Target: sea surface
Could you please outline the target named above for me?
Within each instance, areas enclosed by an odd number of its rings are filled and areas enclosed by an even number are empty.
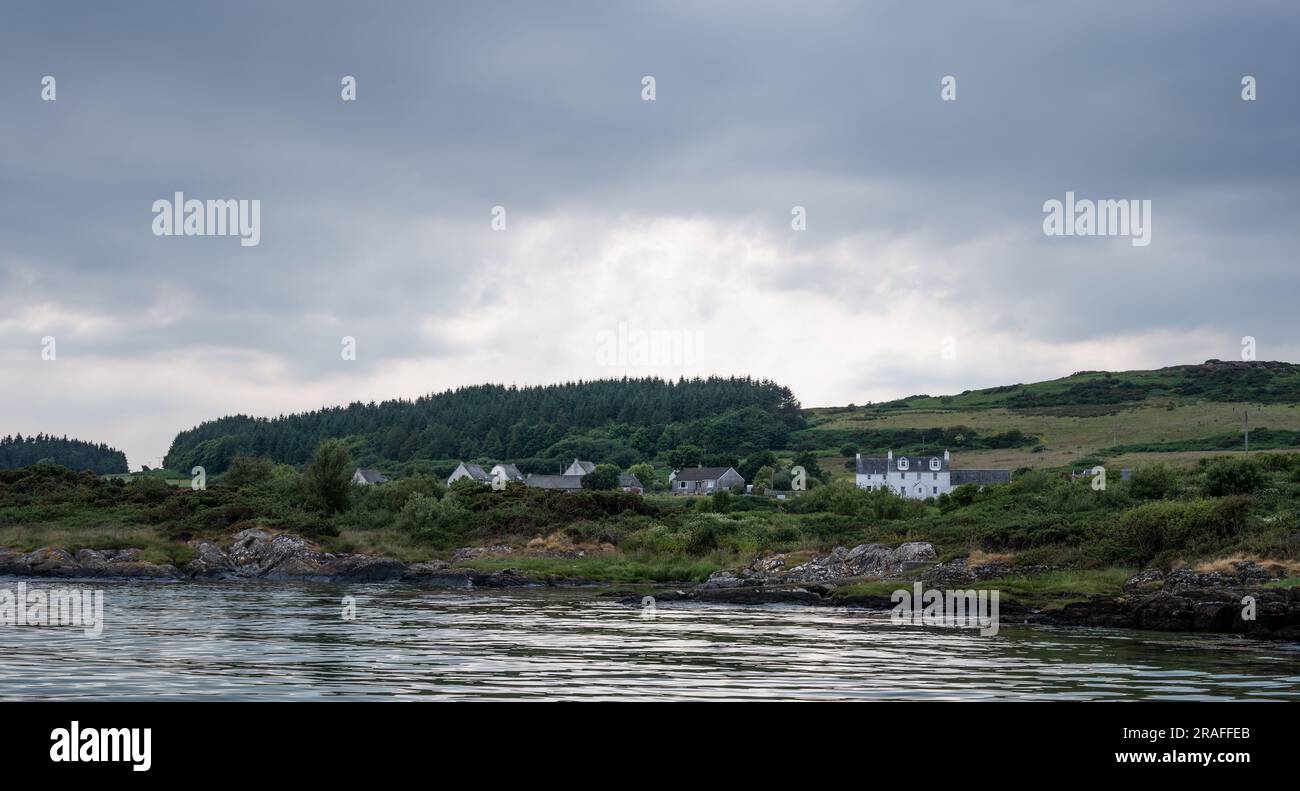
[[[0,625],[0,699],[60,700],[529,699],[680,700],[782,699],[787,700],[1043,700],[1300,700],[1300,647],[1231,637],[1035,627],[1003,623],[996,637],[965,629],[892,625],[886,612],[786,606],[659,605],[652,610],[624,605],[597,589],[568,588],[485,591],[428,590],[400,584],[357,585],[25,580],[28,589],[87,587],[104,592],[104,625],[100,637],[89,637],[81,627]],[[20,579],[0,577],[0,588],[17,592]]]

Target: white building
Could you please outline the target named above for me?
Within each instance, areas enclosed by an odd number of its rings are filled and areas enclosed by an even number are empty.
[[[469,478],[481,483],[491,483],[491,476],[478,464],[461,462],[458,466],[447,479],[447,485],[450,486],[457,480],[464,478]]]
[[[356,485],[370,485],[387,482],[389,480],[377,470],[368,468],[357,468],[354,473],[351,482]]]
[[[503,464],[498,464],[492,467],[490,475],[491,480],[504,480],[508,483],[513,482],[521,482],[525,481],[525,477],[514,464],[507,463]]]
[[[856,458],[856,485],[860,488],[872,490],[886,488],[902,496],[915,499],[926,499],[949,493],[958,486],[965,484],[989,485],[1010,482],[1010,470],[974,469],[950,469],[950,453],[946,449],[942,456],[894,456],[891,449],[885,457],[864,457],[859,453]]]
[[[582,476],[594,471],[596,466],[593,462],[581,460],[575,458],[572,463],[562,474],[568,476]]]

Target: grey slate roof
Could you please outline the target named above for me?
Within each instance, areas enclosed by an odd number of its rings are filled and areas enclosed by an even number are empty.
[[[619,475],[619,488],[644,488],[641,482],[633,475],[629,473],[624,473]]]
[[[471,463],[464,463],[463,466],[472,478],[479,481],[488,482],[492,479],[490,476],[480,465]]]
[[[359,468],[356,470],[366,482],[371,484],[387,482],[387,478],[381,474],[378,470],[369,468]]]
[[[699,481],[716,480],[733,468],[729,467],[695,467],[693,468],[686,468],[676,472],[674,479],[676,481]]]
[[[582,488],[581,480],[582,476],[558,475],[543,475],[533,474],[528,476],[525,482],[527,486],[542,489],[573,490]]]
[[[967,484],[978,484],[982,485],[1010,483],[1010,470],[1002,469],[956,469],[951,472],[950,481],[952,486]]]
[[[595,463],[588,461],[583,461],[575,458],[573,463],[570,466],[571,469],[575,464],[582,470],[584,474],[592,472],[596,467]]]
[[[908,465],[907,472],[922,471],[933,471],[930,466],[930,460],[938,458],[940,465],[937,471],[948,471],[950,467],[949,462],[944,460],[942,456],[908,456],[896,455],[891,466],[887,457],[861,457],[857,459],[856,470],[857,474],[882,474],[886,472],[899,472],[898,461],[903,458],[908,458]]]
[[[508,481],[521,481],[525,480],[525,477],[514,464],[502,464],[500,465],[495,465],[501,467]]]

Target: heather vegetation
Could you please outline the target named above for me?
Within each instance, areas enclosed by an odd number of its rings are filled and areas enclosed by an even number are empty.
[[[173,486],[152,475],[128,482],[46,464],[0,472],[0,546],[116,548],[133,541],[170,558],[184,558],[196,538],[224,541],[243,528],[255,526],[303,534],[330,550],[385,554],[409,561],[447,557],[464,546],[565,547],[576,551],[466,560],[486,569],[510,564],[557,576],[631,581],[700,576],[766,552],[813,553],[864,542],[930,541],[944,559],[986,552],[1008,558],[1013,565],[1047,565],[1078,569],[1195,563],[1230,555],[1300,561],[1300,455],[1263,455],[1214,460],[1184,470],[1154,464],[1135,469],[1129,480],[1111,480],[1104,491],[1094,489],[1091,481],[1026,469],[1002,486],[965,486],[931,501],[905,500],[885,491],[862,491],[844,481],[831,481],[789,501],[724,492],[708,497],[645,496],[609,490],[549,491],[512,484],[501,491],[466,480],[449,487],[425,474],[364,487],[345,484],[346,450],[326,442],[303,471],[244,457],[202,491]]]

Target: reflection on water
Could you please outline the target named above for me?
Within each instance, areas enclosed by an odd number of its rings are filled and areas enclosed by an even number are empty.
[[[660,606],[652,620],[593,591],[566,589],[483,592],[432,591],[397,585],[293,585],[104,582],[107,621],[101,639],[87,639],[78,628],[0,626],[0,699],[273,699],[370,698],[701,699],[1300,699],[1300,647],[1222,637],[1004,626],[995,638],[951,629],[891,626],[886,613],[788,607]],[[356,596],[356,620],[342,619],[343,596]],[[44,582],[28,586],[67,587],[77,583]],[[17,580],[0,578],[0,587],[14,590]]]

